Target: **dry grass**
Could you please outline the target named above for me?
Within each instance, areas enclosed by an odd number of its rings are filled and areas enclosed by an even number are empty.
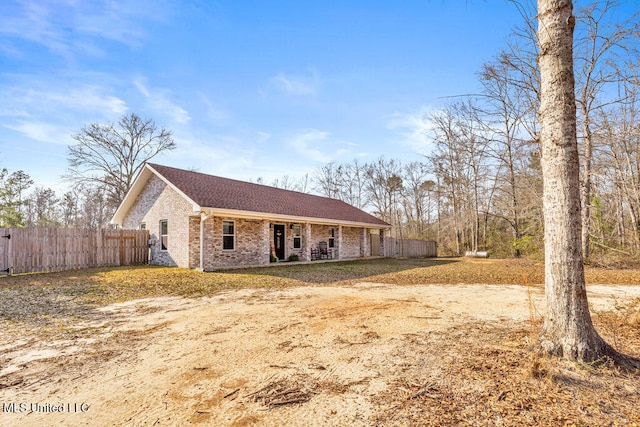
[[[622,372],[608,366],[596,368],[578,365],[557,359],[535,358],[536,367],[532,365],[528,328],[516,329],[497,326],[486,326],[448,331],[443,335],[435,334],[411,337],[411,342],[403,347],[402,357],[405,362],[402,373],[396,373],[394,387],[379,397],[378,425],[530,425],[582,425],[586,426],[623,425],[639,425],[640,386],[638,376]],[[640,348],[636,342],[634,346],[637,355]]]
[[[48,325],[71,318],[91,316],[96,308],[109,304],[142,298],[165,296],[182,296],[189,297],[212,296],[224,291],[248,288],[269,288],[278,289],[297,286],[322,285],[347,285],[363,281],[409,286],[417,284],[456,284],[461,283],[518,284],[532,286],[542,286],[544,274],[542,265],[524,260],[450,259],[389,259],[301,265],[290,265],[274,268],[256,268],[213,273],[202,273],[190,270],[147,266],[95,269],[56,273],[23,275],[0,278],[0,322],[24,322],[34,325]],[[640,284],[640,270],[618,270],[586,268],[587,283],[608,284]]]
[[[0,324],[20,328],[26,325],[32,330],[46,330],[48,336],[67,332],[67,325],[75,319],[93,319],[96,315],[96,309],[110,304],[143,298],[167,296],[199,297],[215,295],[230,290],[264,288],[279,289],[298,286],[321,285],[348,285],[363,281],[408,286],[419,284],[519,284],[537,288],[544,282],[544,269],[542,264],[524,260],[441,258],[437,259],[383,259],[297,265],[282,265],[272,268],[259,268],[232,270],[224,272],[206,273],[183,269],[143,266],[91,269],[43,274],[31,274],[0,278]],[[587,283],[602,284],[640,284],[640,269],[618,270],[596,268],[586,268]],[[630,322],[640,323],[640,311],[636,306],[636,310],[628,309],[627,316]]]
[[[384,374],[390,387],[375,397],[375,425],[640,425],[640,378],[607,365],[595,367],[537,356],[534,349],[540,325],[535,308],[531,304],[529,323],[481,323],[435,332],[405,336],[389,357],[403,362],[390,365]],[[201,297],[242,288],[279,288],[316,285],[347,285],[363,281],[401,285],[474,283],[517,284],[539,287],[543,280],[543,265],[519,260],[460,260],[456,259],[418,260],[387,260],[380,260],[288,266],[214,273],[203,273],[179,269],[148,267],[114,268],[0,278],[0,327],[16,330],[27,340],[92,334],[92,330],[83,331],[73,327],[75,321],[99,317],[97,308],[113,303],[148,297],[169,296]],[[611,311],[594,314],[594,323],[606,340],[620,350],[636,357],[640,355],[640,299]],[[308,378],[279,378],[251,397],[269,408],[285,405],[303,405],[322,392],[341,393],[358,385],[347,384],[342,387],[310,382]],[[587,282],[602,284],[640,284],[640,270],[614,270],[588,268]],[[110,358],[107,345],[99,357]]]

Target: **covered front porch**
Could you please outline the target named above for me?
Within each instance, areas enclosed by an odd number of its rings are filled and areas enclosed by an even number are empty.
[[[221,216],[213,214],[202,218],[192,217],[190,231],[190,256],[192,267],[207,271],[230,267],[241,267],[267,265],[285,262],[307,262],[332,261],[362,258],[383,255],[379,248],[384,246],[384,229],[340,223],[286,220],[274,218],[248,218]],[[371,245],[372,238],[376,240],[382,244]],[[376,248],[376,253],[372,253],[372,247]]]
[[[295,261],[309,262],[310,261],[347,259],[367,257],[380,254],[372,254],[371,238],[382,238],[383,245],[384,230],[374,230],[364,227],[358,227],[344,226],[340,224],[322,224],[293,222],[287,223],[269,222],[269,262]]]

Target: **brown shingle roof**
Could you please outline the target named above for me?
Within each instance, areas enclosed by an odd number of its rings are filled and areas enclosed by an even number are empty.
[[[252,183],[225,178],[154,164],[147,164],[166,179],[202,208],[224,209],[301,217],[333,220],[368,224],[385,227],[390,225],[367,213],[344,202],[334,199]]]

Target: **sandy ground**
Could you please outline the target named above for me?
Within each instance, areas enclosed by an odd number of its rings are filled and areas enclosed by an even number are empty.
[[[423,366],[437,366],[437,340],[453,338],[449,331],[469,325],[476,328],[490,325],[526,324],[530,316],[528,289],[520,286],[464,285],[435,285],[407,287],[362,283],[352,287],[304,287],[277,291],[249,290],[226,293],[215,297],[195,299],[171,298],[147,299],[100,308],[94,320],[76,325],[79,331],[90,328],[94,333],[56,342],[38,342],[0,332],[0,426],[89,425],[94,426],[143,425],[291,425],[374,425],[376,412],[387,410],[379,397],[389,391],[390,384],[400,379],[409,356],[428,341],[433,348],[424,349],[420,356]],[[589,286],[590,302],[595,310],[606,310],[629,298],[640,296],[640,287]],[[533,288],[530,295],[536,307],[543,307],[542,290]],[[506,342],[486,345],[510,345]]]

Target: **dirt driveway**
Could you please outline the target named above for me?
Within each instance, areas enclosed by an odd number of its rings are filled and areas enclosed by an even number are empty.
[[[283,290],[245,290],[226,293],[210,298],[154,298],[107,306],[93,323],[78,324],[78,328],[97,328],[93,337],[42,343],[17,339],[0,332],[1,366],[0,425],[147,425],[356,425],[395,424],[390,416],[397,408],[398,394],[406,393],[407,399],[434,397],[453,385],[447,382],[447,348],[479,331],[514,329],[526,332],[515,335],[504,333],[481,336],[492,338],[479,346],[494,349],[525,348],[531,310],[528,289],[520,286],[466,285],[435,285],[406,287],[362,282],[353,287],[302,287]],[[595,310],[607,309],[628,298],[640,296],[640,286],[590,286],[590,300]],[[531,298],[538,310],[543,306],[541,288],[531,288]],[[476,392],[492,393],[489,389]]]

